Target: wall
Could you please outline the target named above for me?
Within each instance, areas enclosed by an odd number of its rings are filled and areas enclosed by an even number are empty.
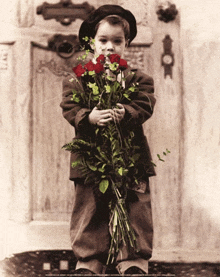
[[[175,2],[180,9],[181,15],[181,32],[183,55],[183,78],[184,82],[183,86],[184,128],[184,151],[183,190],[181,194],[182,208],[182,231],[185,250],[201,250],[201,256],[205,251],[206,256],[211,255],[206,259],[220,259],[219,254],[219,244],[218,239],[220,231],[220,204],[219,200],[220,194],[219,186],[220,182],[220,98],[219,90],[220,84],[220,20],[219,16],[220,2],[216,0],[209,1],[189,0],[179,1]]]

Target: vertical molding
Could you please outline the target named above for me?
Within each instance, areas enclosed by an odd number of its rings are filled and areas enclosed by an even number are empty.
[[[34,0],[19,0],[17,6],[17,13],[18,27],[31,27],[33,24],[34,26],[34,8],[35,8],[34,4]]]
[[[13,95],[11,95],[12,87],[12,83],[11,76],[13,71],[11,61],[12,63],[12,44],[0,44],[0,101],[0,147],[0,174],[1,178],[0,187],[0,219],[4,221],[0,223],[2,227],[3,225],[3,230],[0,229],[0,233],[4,234],[5,230],[4,220],[5,222],[8,218],[9,214],[10,196],[12,179],[12,162],[13,158],[12,153],[12,140],[13,136],[12,119],[12,113]]]
[[[156,14],[156,10],[159,0],[155,1],[149,1],[149,9],[151,12],[149,15],[149,23],[152,27],[153,31],[153,43],[151,47],[153,59],[154,59],[153,67],[155,86],[155,96],[157,100],[153,117],[145,124],[145,129],[148,134],[150,145],[152,150],[153,158],[157,165],[156,169],[157,173],[156,177],[151,178],[152,200],[154,220],[154,231],[155,229],[154,245],[155,253],[169,249],[175,249],[178,253],[178,250],[181,245],[181,191],[182,187],[181,174],[181,163],[182,117],[183,109],[181,101],[181,97],[182,77],[180,73],[180,68],[182,61],[180,47],[180,31],[179,16],[172,22],[166,23],[159,21]],[[173,69],[173,79],[164,78],[164,69],[161,63],[161,56],[163,52],[163,39],[168,33],[173,41],[173,49],[175,61]],[[165,163],[158,161],[157,153],[165,158]],[[171,152],[167,157],[163,156],[163,152],[168,148]]]
[[[30,152],[30,122],[31,118],[30,107],[30,101],[31,91],[30,82],[31,78],[30,57],[30,43],[28,40],[20,39],[15,43],[13,61],[13,66],[15,70],[14,74],[12,78],[14,84],[12,92],[14,100],[13,107],[13,161],[12,165],[13,169],[12,197],[11,210],[11,218],[18,222],[27,222],[31,220],[31,192],[30,187],[31,175]]]
[[[9,50],[9,46],[6,44],[7,45],[1,44],[0,47],[0,70],[7,70],[8,68],[8,60],[9,58],[8,59],[9,52],[8,54]]]

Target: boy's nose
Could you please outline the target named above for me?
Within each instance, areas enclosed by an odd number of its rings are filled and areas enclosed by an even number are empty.
[[[114,51],[114,46],[112,42],[108,42],[107,47],[107,51]]]

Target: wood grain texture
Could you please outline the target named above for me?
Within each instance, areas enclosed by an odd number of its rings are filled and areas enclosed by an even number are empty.
[[[17,2],[17,18],[18,26],[21,27],[31,27],[34,23],[34,16],[35,12],[34,5],[34,0],[20,0],[18,1]]]
[[[219,144],[220,131],[219,94],[218,89],[220,85],[219,73],[220,67],[219,61],[220,55],[220,42],[205,42],[192,46],[193,42],[193,38],[189,35],[186,43],[190,46],[185,50],[184,54],[186,58],[184,70],[191,73],[192,78],[188,75],[185,76],[185,81],[186,91],[184,100],[185,118],[185,147],[184,158],[185,162],[184,169],[185,172],[182,195],[182,224],[184,228],[182,232],[183,242],[183,246],[192,249],[199,249],[202,251],[220,251],[220,245],[219,241],[220,231],[220,206],[219,201],[220,193],[219,189],[220,171],[220,142]],[[189,51],[190,48],[194,50]]]
[[[30,42],[19,38],[13,46],[13,56],[12,65],[13,69],[11,79],[12,77],[12,86],[10,92],[10,96],[12,103],[12,134],[11,132],[12,142],[11,149],[13,157],[12,162],[12,175],[13,173],[11,191],[12,192],[10,209],[11,213],[11,219],[15,220],[18,222],[26,222],[30,220],[31,216],[30,201],[31,203],[31,185],[30,187],[31,178],[30,143],[30,138],[31,134],[30,123],[31,116],[30,109],[30,81],[31,77],[30,62]]]
[[[33,61],[34,66],[33,71],[33,122],[33,155],[32,159],[33,163],[33,220],[69,220],[72,203],[73,188],[74,184],[69,181],[69,152],[61,149],[64,144],[70,141],[74,136],[74,130],[63,117],[61,108],[59,107],[62,97],[62,77],[57,76],[51,72],[47,67],[43,68],[41,73],[37,71],[37,67],[41,61],[51,61],[52,59],[61,66],[65,61],[58,57],[56,53],[33,48]]]
[[[182,57],[180,49],[180,28],[178,18],[173,22],[167,24],[158,20],[156,13],[150,13],[150,20],[153,30],[153,44],[151,47],[151,56],[153,69],[151,69],[155,83],[155,95],[157,100],[154,113],[151,119],[144,126],[149,139],[149,143],[152,151],[153,161],[157,164],[156,168],[157,176],[150,179],[152,196],[153,217],[154,227],[154,254],[161,250],[179,249],[181,242],[181,189],[182,145],[183,135],[182,120],[183,116],[182,95],[181,87],[182,85],[181,73]],[[163,52],[163,40],[168,33],[173,41],[172,46],[172,51],[174,54],[175,62],[172,69],[173,73],[172,80],[169,76],[164,79],[164,69],[161,64],[161,56]],[[157,1],[150,3],[152,12],[157,6]],[[171,153],[165,157],[162,153],[168,149]],[[158,161],[157,154],[159,154],[166,162]],[[157,258],[157,254],[153,257]]]

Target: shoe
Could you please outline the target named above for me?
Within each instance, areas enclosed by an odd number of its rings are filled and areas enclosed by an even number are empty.
[[[111,276],[115,276],[119,274],[116,268],[114,267],[116,266],[111,265],[107,267],[105,272],[106,276],[111,277]]]
[[[128,276],[132,275],[133,277],[136,276],[146,275],[148,274],[141,269],[135,266],[133,266],[129,268],[124,272],[124,276]]]
[[[87,269],[82,268],[78,268],[80,269],[75,270],[73,274],[73,276],[91,276],[95,277],[95,273]]]

